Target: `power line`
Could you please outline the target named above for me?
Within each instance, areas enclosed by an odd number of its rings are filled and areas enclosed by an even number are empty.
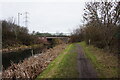
[[[26,12],[25,13],[25,26],[28,27],[28,14],[30,13]]]

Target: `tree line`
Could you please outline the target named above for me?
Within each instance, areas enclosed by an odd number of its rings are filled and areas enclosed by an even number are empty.
[[[83,17],[84,23],[85,24],[81,26],[73,31],[71,37],[71,42],[75,42],[84,41],[88,44],[91,44],[99,48],[105,49],[105,50],[116,53],[120,53],[120,2],[87,2],[86,4],[85,2],[85,7]]]
[[[36,32],[35,35],[42,37],[66,37],[68,36],[62,33],[57,33],[53,34],[49,33],[44,33]]]
[[[2,23],[2,47],[5,48],[12,47],[10,46],[14,47],[22,45],[28,45],[26,46],[34,44],[39,44],[39,41],[37,37],[32,34],[29,34],[27,27],[17,26],[19,25],[15,24],[13,20],[10,20],[6,21],[8,20],[3,20]]]
[[[42,33],[33,31],[32,33],[29,33],[29,29],[28,31],[27,27],[20,26],[16,24],[15,23],[13,19],[8,19],[10,20],[3,20],[2,23],[2,47],[5,48],[11,47],[15,47],[23,45],[30,46],[28,45],[39,44],[44,44],[45,42],[44,41],[39,39],[38,37],[48,37],[46,36],[53,37],[57,37],[55,36],[61,37],[65,37],[67,36],[62,33],[51,34],[49,33]]]

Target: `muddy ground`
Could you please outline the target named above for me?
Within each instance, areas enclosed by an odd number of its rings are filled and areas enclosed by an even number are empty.
[[[78,66],[79,78],[97,78],[97,74],[94,67],[93,66],[89,59],[86,57],[84,52],[82,48],[79,44],[76,44],[76,49],[78,50],[76,50],[78,54],[77,61],[78,59],[77,63],[78,61]]]

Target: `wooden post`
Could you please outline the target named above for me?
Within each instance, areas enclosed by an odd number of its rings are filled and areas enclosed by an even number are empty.
[[[89,46],[91,41],[89,38]]]
[[[33,57],[33,48],[31,51]]]

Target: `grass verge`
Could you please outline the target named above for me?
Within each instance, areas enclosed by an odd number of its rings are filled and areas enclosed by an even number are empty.
[[[48,65],[47,69],[40,74],[36,79],[43,78],[74,78],[78,77],[77,64],[77,54],[74,49],[75,49],[75,45],[74,44],[70,44],[57,58]]]
[[[102,50],[90,45],[91,46],[86,45],[86,43],[84,42],[80,42],[82,43],[78,43],[83,47],[86,57],[87,56],[88,59],[90,59],[96,69],[98,73],[99,78],[118,78],[118,60],[117,56],[114,55],[110,53],[105,52]]]

